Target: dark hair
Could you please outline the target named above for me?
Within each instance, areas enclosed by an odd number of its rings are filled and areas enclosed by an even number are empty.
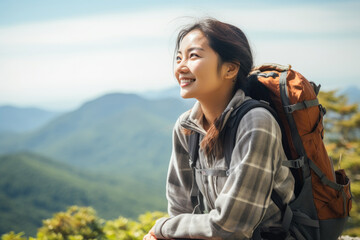
[[[240,64],[240,68],[236,80],[235,90],[245,87],[247,77],[253,66],[253,59],[251,49],[248,41],[243,31],[233,25],[222,22],[212,18],[207,18],[200,20],[193,24],[184,28],[179,32],[176,43],[175,55],[179,49],[181,42],[186,35],[193,30],[200,30],[206,37],[209,43],[209,46],[220,56],[219,67],[225,62],[231,62]]]
[[[234,88],[234,92],[238,89],[243,89],[246,85],[247,77],[253,66],[253,60],[250,45],[244,33],[238,28],[230,24],[225,23],[212,18],[207,18],[196,21],[195,23],[184,28],[179,32],[176,43],[175,54],[179,49],[182,40],[188,33],[194,30],[200,30],[206,37],[209,43],[209,45],[219,56],[219,67],[226,62],[238,63],[240,67],[236,78],[236,82]],[[220,130],[222,123],[222,119],[218,118],[211,127],[210,127],[200,145],[208,156],[213,153],[218,157],[223,156],[221,135]]]

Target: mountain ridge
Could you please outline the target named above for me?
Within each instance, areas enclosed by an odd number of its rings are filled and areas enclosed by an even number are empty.
[[[119,176],[115,178],[107,176],[84,172],[84,171],[48,158],[38,154],[30,152],[22,152],[14,154],[0,155],[0,202],[1,200],[0,213],[0,234],[10,231],[26,231],[27,235],[35,233],[36,229],[41,226],[41,221],[50,217],[53,213],[64,210],[70,205],[92,206],[97,209],[100,217],[111,219],[116,218],[121,215],[133,218],[146,211],[157,210],[165,211],[166,207],[165,197],[163,191],[159,191],[153,192],[149,190],[135,179],[129,179]],[[131,191],[135,186],[142,192],[137,192]]]
[[[121,212],[122,215],[137,215],[148,210],[160,210],[155,208],[157,203],[165,204],[165,183],[168,164],[171,153],[171,139],[173,125],[180,114],[189,108],[185,104],[175,99],[159,100],[148,100],[132,94],[111,94],[89,101],[77,109],[65,113],[52,120],[40,128],[30,133],[9,135],[5,138],[1,137],[6,135],[0,134],[0,154],[7,155],[21,151],[34,152],[76,169],[81,169],[88,173],[95,174],[100,178],[107,176],[108,181],[99,181],[98,188],[118,188],[130,191],[131,201],[120,195],[117,202],[128,208],[125,213]],[[110,190],[102,196],[107,199],[112,199]],[[138,205],[137,209],[133,209],[131,205]],[[65,172],[63,178],[67,178]],[[93,198],[98,199],[95,195]]]
[[[0,133],[9,132],[20,133],[27,132],[31,131],[40,127],[47,122],[48,122],[61,114],[61,112],[51,111],[46,110],[35,107],[18,107],[9,105],[0,106]]]

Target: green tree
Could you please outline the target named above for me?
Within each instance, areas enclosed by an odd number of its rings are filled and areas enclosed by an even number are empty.
[[[23,232],[17,233],[17,234],[12,231],[11,232],[4,234],[1,236],[1,240],[26,240],[26,237],[23,237],[24,233]]]
[[[69,209],[65,212],[56,213],[52,219],[48,219],[43,221],[43,226],[38,230],[37,237],[38,240],[71,240],[94,239],[103,239],[103,232],[102,227],[103,221],[97,217],[94,209],[90,207],[83,207],[73,206],[68,208]]]
[[[94,209],[90,207],[71,206],[65,212],[61,212],[54,214],[53,218],[44,220],[43,225],[37,232],[37,238],[28,237],[30,238],[28,240],[80,240],[86,239],[117,240],[142,240],[144,235],[147,234],[157,219],[158,219],[167,215],[162,212],[148,212],[139,216],[138,221],[134,221],[120,216],[120,217],[114,220],[105,221],[105,220],[98,218]],[[27,240],[26,236],[25,238],[23,232],[19,233],[10,232],[1,236],[1,240]]]
[[[325,127],[325,140],[326,146],[329,156],[334,160],[334,168],[345,169],[347,174],[350,178],[351,182],[351,188],[353,196],[352,203],[353,207],[350,214],[351,217],[348,223],[345,233],[355,236],[360,236],[360,205],[358,205],[360,198],[360,113],[358,104],[349,104],[346,96],[337,94],[337,91],[330,91],[326,92],[320,92],[318,97],[321,104],[326,108],[327,112],[324,119]]]
[[[118,219],[111,221],[107,221],[104,227],[104,231],[106,239],[113,240],[121,239],[128,240],[139,240],[143,239],[143,236],[148,233],[148,232],[155,223],[156,220],[160,218],[165,216],[166,214],[159,212],[148,212],[139,216],[139,222],[129,220],[123,217],[119,217]]]

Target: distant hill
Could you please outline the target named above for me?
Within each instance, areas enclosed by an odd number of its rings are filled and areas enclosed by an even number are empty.
[[[190,107],[192,107],[195,102],[195,100],[193,99],[185,99],[181,98],[180,93],[180,88],[179,86],[175,86],[165,89],[159,90],[149,91],[139,94],[140,96],[150,100],[159,99],[164,99],[173,98],[181,101],[185,104]]]
[[[9,136],[5,139],[0,139],[0,153],[5,153],[26,150],[38,152],[63,162],[76,166],[89,169],[131,173],[138,174],[139,170],[153,169],[164,174],[170,156],[172,128],[178,116],[190,107],[180,101],[175,99],[148,100],[133,94],[109,94],[88,102],[78,109],[60,116],[36,131],[19,136]]]
[[[360,104],[360,89],[358,87],[354,86],[350,86],[346,88],[343,90],[339,92],[347,96],[350,103],[356,103]]]
[[[121,215],[129,217],[134,217],[147,211],[156,210],[166,211],[166,204],[164,194],[159,192],[153,192],[135,179],[129,179],[120,175],[115,178],[109,176],[107,177],[95,174],[90,174],[83,171],[77,170],[71,167],[34,153],[25,152],[23,153],[13,154],[0,156],[0,235],[4,233],[12,230],[16,232],[25,231],[26,234],[33,235],[38,227],[42,225],[41,221],[52,216],[53,212],[64,211],[67,207],[75,204],[82,206],[93,206],[98,212],[100,217],[107,219],[114,219]]]
[[[55,112],[43,110],[38,108],[22,108],[11,106],[0,106],[0,132],[14,132],[19,133],[32,131],[38,128],[46,123],[60,114],[59,112]]]
[[[172,87],[165,89],[156,90],[143,92],[144,93],[139,94],[140,96],[149,99],[156,99],[173,98],[180,99],[180,88],[179,86],[176,86]]]
[[[165,191],[165,182],[168,164],[171,153],[171,143],[172,129],[178,116],[189,108],[187,104],[174,98],[149,100],[133,94],[114,93],[106,95],[88,102],[76,110],[62,114],[33,132],[22,134],[0,133],[0,153],[5,155],[3,159],[9,167],[0,166],[1,181],[8,180],[2,185],[9,194],[1,195],[0,202],[7,202],[7,206],[2,208],[5,216],[10,223],[15,223],[17,215],[29,222],[39,223],[37,219],[45,219],[52,212],[63,210],[68,204],[91,205],[103,216],[108,218],[120,215],[131,217],[135,217],[144,212],[152,210],[166,210]],[[16,154],[16,152],[36,152],[51,159],[37,156],[39,155]],[[72,168],[83,169],[80,173]],[[28,211],[38,212],[32,216]],[[39,202],[38,197],[46,200]],[[50,198],[44,198],[47,193]],[[23,210],[26,215],[21,216]]]

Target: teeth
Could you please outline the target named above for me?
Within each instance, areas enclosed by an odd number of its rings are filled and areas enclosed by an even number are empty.
[[[189,83],[195,81],[195,79],[183,79],[182,78],[181,83]]]

